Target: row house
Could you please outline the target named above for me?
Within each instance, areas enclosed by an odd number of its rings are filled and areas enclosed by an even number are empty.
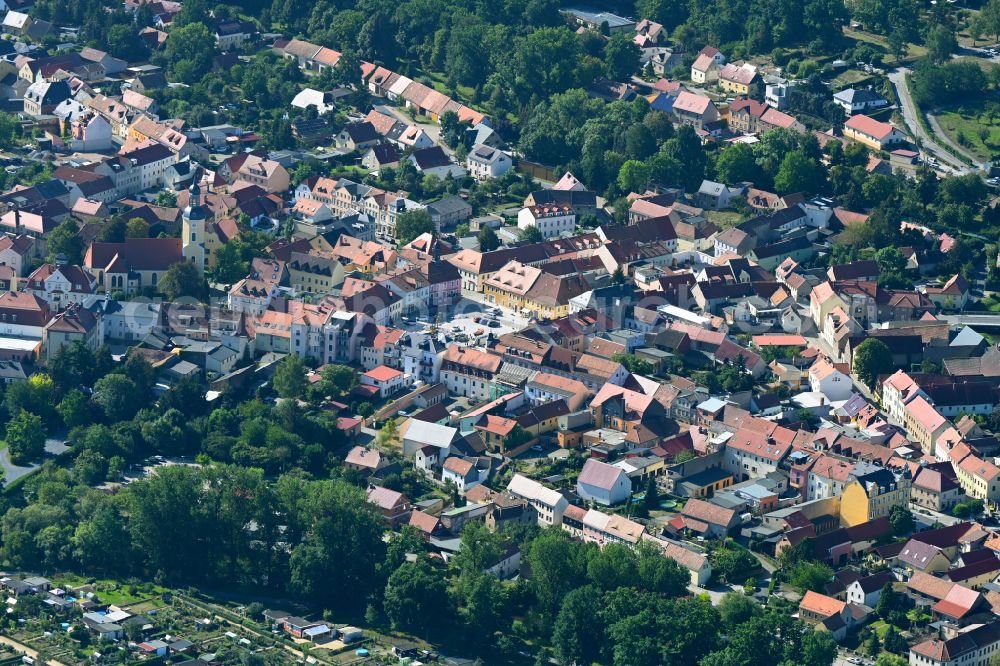
[[[502,361],[501,357],[496,355],[474,349],[451,345],[446,350],[443,356],[440,371],[440,379],[448,388],[450,394],[480,401],[489,399],[491,386],[494,376],[499,372]]]
[[[96,292],[97,282],[92,275],[79,266],[67,265],[44,264],[34,271],[27,279],[24,289],[46,302],[55,311],[63,310],[73,304],[81,304]]]

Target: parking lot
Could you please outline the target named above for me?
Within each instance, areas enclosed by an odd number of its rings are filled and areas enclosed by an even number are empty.
[[[528,325],[529,319],[476,299],[477,294],[470,297],[463,296],[448,317],[435,319],[425,315],[406,317],[399,323],[399,327],[412,332],[429,332],[432,326],[436,326],[438,334],[444,336],[446,343],[457,342],[475,344],[486,344],[488,335],[492,334],[494,338],[507,333],[520,330]]]

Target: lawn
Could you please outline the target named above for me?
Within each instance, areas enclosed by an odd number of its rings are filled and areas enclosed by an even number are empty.
[[[728,211],[706,210],[705,212],[708,219],[720,228],[725,229],[736,226],[744,221],[744,216],[738,212]]]
[[[935,116],[949,138],[972,153],[981,160],[989,160],[1000,151],[1000,106],[995,102],[985,102],[976,104],[968,104],[942,111]]]
[[[856,87],[866,85],[874,82],[873,75],[858,69],[847,69],[839,74],[831,80],[830,84],[832,90],[837,91],[852,87]]]
[[[847,37],[854,40],[868,43],[883,48],[886,53],[883,59],[886,65],[898,64],[895,56],[891,54],[888,41],[885,37],[861,30],[856,30],[845,26],[842,33]],[[907,53],[902,59],[903,61],[912,60],[916,60],[926,55],[927,51],[925,47],[915,44],[907,44]]]

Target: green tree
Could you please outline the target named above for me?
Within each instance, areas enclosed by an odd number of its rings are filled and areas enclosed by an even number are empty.
[[[518,236],[520,241],[530,243],[541,243],[544,239],[540,230],[537,226],[531,225],[533,226],[528,226],[519,230]]]
[[[297,400],[304,397],[307,385],[306,369],[302,359],[297,355],[289,354],[276,369],[273,380],[273,387],[280,397],[287,400]]]
[[[855,351],[853,362],[853,370],[860,380],[871,389],[874,389],[878,376],[891,372],[894,367],[891,351],[885,343],[875,338],[869,338],[860,343]]]
[[[816,194],[823,190],[825,179],[823,169],[818,160],[807,155],[803,150],[799,149],[787,153],[782,160],[774,181],[775,187],[779,193],[786,194],[801,192],[808,194]]]
[[[63,423],[70,429],[91,423],[93,419],[89,399],[83,392],[78,389],[72,389],[64,395],[63,399],[59,403],[56,408]]]
[[[887,653],[881,653],[875,661],[875,666],[907,666],[908,662],[906,658],[901,656]],[[996,654],[991,662],[991,666],[998,666],[994,663],[997,659]]]
[[[101,242],[112,243],[120,243],[126,240],[128,224],[122,217],[114,217],[103,224],[98,237]]]
[[[207,283],[195,264],[187,261],[180,261],[171,265],[158,283],[158,288],[169,300],[175,300],[184,297],[190,298],[203,299],[207,293]]]
[[[497,235],[491,226],[485,224],[480,230],[477,237],[479,248],[481,252],[488,252],[497,249],[500,245],[500,241]]]
[[[803,561],[796,564],[788,573],[788,582],[793,586],[803,592],[810,590],[817,592],[822,592],[833,576],[833,572],[827,565],[817,562],[807,562]]]
[[[907,652],[909,647],[905,638],[891,625],[890,625],[883,639],[883,645],[886,651],[898,654],[902,654]]]
[[[162,207],[175,207],[177,203],[177,197],[175,193],[168,190],[163,190],[156,195],[155,204]]]
[[[631,35],[624,33],[618,33],[610,37],[605,46],[604,53],[605,70],[607,77],[614,81],[628,82],[634,74],[638,73],[640,64],[640,50],[638,46],[633,40]]]
[[[138,391],[134,382],[124,375],[116,374],[110,374],[96,381],[91,399],[103,412],[108,422],[113,423],[130,419],[140,407],[143,396]]]
[[[424,209],[408,210],[398,216],[396,226],[397,240],[401,245],[405,245],[424,233],[436,233],[436,226],[431,217],[430,213]]]
[[[912,513],[903,505],[896,505],[891,508],[889,518],[894,536],[906,536],[913,532],[915,524]]]
[[[41,418],[35,414],[21,410],[7,423],[5,438],[11,460],[14,464],[23,465],[30,463],[38,459],[44,453],[45,433]]]
[[[211,68],[215,47],[214,38],[204,23],[198,22],[176,27],[171,30],[165,46],[165,56],[174,78],[184,83],[193,85],[201,81]]]
[[[348,366],[336,364],[328,364],[323,367],[320,373],[323,390],[332,395],[343,395],[349,392],[357,383],[357,374],[355,370]]]
[[[398,432],[398,427],[395,418],[389,418],[383,425],[379,432],[377,439],[377,443],[381,446],[385,447],[391,445],[396,439]]]
[[[102,482],[106,479],[107,469],[107,462],[101,454],[95,451],[87,449],[81,452],[77,457],[73,465],[73,474],[80,482],[86,485],[94,485]]]
[[[925,45],[927,49],[927,57],[936,62],[944,62],[950,59],[951,55],[958,50],[958,45],[953,30],[942,24],[937,24],[928,31],[925,41]]]
[[[759,563],[753,555],[747,550],[733,546],[734,547],[721,547],[710,552],[710,559],[712,563],[713,572],[722,580],[728,582],[735,582],[744,581],[748,575],[759,567]]]
[[[595,587],[588,585],[573,590],[566,594],[555,621],[552,638],[552,643],[557,661],[564,666],[572,666],[576,664],[591,664],[599,660],[602,646],[602,636],[600,613],[602,605],[602,595]]]
[[[762,606],[744,594],[733,592],[727,592],[720,601],[717,607],[725,627],[730,630],[752,618],[760,612]]]
[[[84,241],[80,235],[78,226],[72,217],[68,217],[51,231],[46,242],[48,251],[49,261],[53,262],[60,257],[70,264],[82,264]]]
[[[585,584],[587,580],[587,570],[588,550],[587,546],[573,540],[564,532],[553,530],[547,530],[542,532],[529,543],[524,557],[532,572],[530,587],[541,610],[547,613],[543,618],[554,618],[561,607],[564,597],[572,590]]]
[[[140,218],[132,218],[127,222],[126,235],[127,238],[149,238],[150,225]]]
[[[638,160],[628,160],[622,164],[617,177],[617,183],[620,189],[624,192],[644,192],[650,180],[651,172],[650,167],[645,163]]]
[[[744,182],[754,182],[759,180],[760,169],[754,156],[753,150],[750,145],[743,143],[733,143],[725,147],[719,152],[715,161],[715,174],[718,181],[729,184]]]
[[[14,147],[16,143],[16,139],[20,136],[21,131],[21,127],[16,116],[12,114],[4,112],[0,112],[0,147],[6,149],[10,149]]]
[[[443,577],[432,568],[425,558],[421,558],[416,561],[404,563],[390,576],[384,594],[384,610],[394,628],[411,631],[424,632],[436,623],[438,618],[445,616],[448,609],[447,589]]]

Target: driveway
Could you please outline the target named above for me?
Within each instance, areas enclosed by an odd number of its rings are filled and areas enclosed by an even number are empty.
[[[935,137],[927,133],[919,121],[916,107],[909,90],[906,77],[910,70],[904,66],[890,73],[888,77],[895,90],[900,109],[908,130],[915,137],[919,138],[922,150],[933,155],[941,162],[942,166],[959,174],[966,173],[969,169],[960,160],[949,152],[937,142]]]
[[[7,486],[19,479],[32,473],[41,467],[40,463],[23,466],[14,465],[11,461],[9,451],[5,446],[0,452],[0,466],[3,470],[4,476],[2,485]],[[60,455],[69,449],[64,440],[51,438],[46,440],[45,447],[45,453],[46,457]]]

